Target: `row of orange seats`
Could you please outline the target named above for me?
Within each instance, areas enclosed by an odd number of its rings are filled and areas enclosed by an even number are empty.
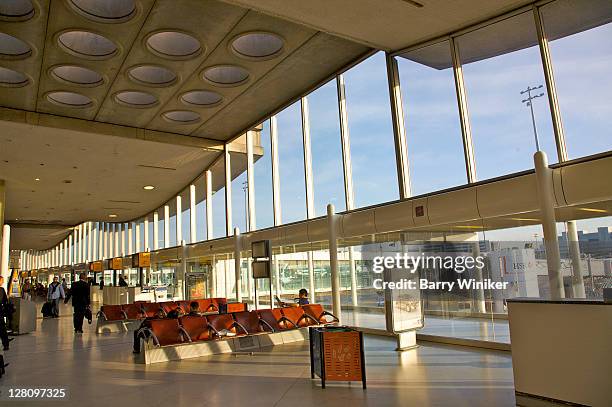
[[[229,312],[237,312],[246,310],[246,304],[240,303],[227,303],[227,298],[211,298],[209,299],[204,299],[177,301],[171,301],[155,303],[138,301],[130,304],[116,305],[103,305],[98,313],[98,317],[105,321],[114,321],[135,320],[157,316],[160,309],[166,315],[173,310],[179,308],[186,314],[190,312],[190,303],[196,301],[199,305],[198,312],[219,312],[220,307],[227,306]]]
[[[328,324],[338,322],[336,317],[322,308],[321,304],[311,304],[302,306],[248,311],[202,316],[183,316],[177,319],[154,319],[146,321],[146,326],[140,329],[138,336],[146,339],[150,338],[156,346],[163,346],[200,341],[219,339],[229,332],[231,336],[242,336],[268,332],[279,332],[314,325]]]

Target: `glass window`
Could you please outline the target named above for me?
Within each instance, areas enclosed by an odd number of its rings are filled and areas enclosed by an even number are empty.
[[[164,239],[165,223],[163,217],[164,210],[162,206],[157,212],[158,214],[158,247],[163,249],[164,245]]]
[[[610,73],[612,65],[612,3],[608,0],[592,0],[587,2],[578,0],[559,0],[541,7],[541,13],[550,49],[555,81],[569,157],[574,158],[612,150],[612,138],[609,133],[612,122],[612,105],[609,100],[612,89],[612,77]]]
[[[170,208],[169,229],[170,234],[169,239],[169,247],[173,247],[177,245],[177,236],[176,232],[177,228],[176,207],[176,200],[174,199],[169,204]]]
[[[301,120],[301,111],[300,102],[296,102],[281,112],[277,115],[279,167],[280,179],[280,193],[281,201],[282,223],[289,223],[306,219],[305,182],[303,152],[303,144]]]
[[[232,150],[239,150],[230,153],[230,159],[232,175],[232,185],[231,189],[232,195],[232,218],[233,228],[237,226],[242,234],[249,230],[248,225],[248,193],[247,170],[246,134],[231,143]]]
[[[410,169],[412,195],[418,195],[467,183],[460,121],[458,112],[450,46],[450,41],[444,41],[405,53],[398,59],[404,114]]]
[[[153,214],[148,214],[147,217],[149,223],[148,230],[148,247],[149,248],[145,247],[145,250],[153,250],[154,244],[154,231]]]
[[[181,218],[182,238],[187,244],[191,242],[190,217],[191,212],[190,207],[190,198],[189,189],[186,189],[181,195],[182,213]],[[179,241],[178,244],[182,244]]]
[[[343,74],[346,84],[346,102],[349,128],[355,207],[362,207],[384,202],[395,200],[399,198],[394,144],[389,99],[385,57],[383,52],[379,52]]]
[[[221,158],[212,168],[212,173],[213,195],[212,199],[213,215],[213,238],[226,237],[226,224],[225,201],[225,166],[224,162]]]
[[[338,212],[346,209],[344,189],[343,169],[336,80],[329,82],[308,95],[309,115],[311,146],[314,192],[314,200],[315,216],[322,216],[326,214],[327,204],[332,203]]]
[[[270,120],[267,120],[262,126],[262,130],[258,135],[253,138],[254,160],[255,207],[256,215],[256,225],[253,229],[260,229],[274,226],[273,207],[272,180],[272,167],[270,131]]]
[[[546,152],[550,163],[556,162],[557,158],[545,86],[542,68],[533,13],[528,11],[457,37],[457,42],[465,82],[476,162],[476,172],[479,179],[485,179],[533,168],[533,155],[536,150],[534,122],[537,129],[540,149]],[[527,105],[529,96],[536,98],[531,100],[531,106]],[[537,88],[529,93],[523,93],[528,89]],[[532,122],[531,107],[534,120]]]

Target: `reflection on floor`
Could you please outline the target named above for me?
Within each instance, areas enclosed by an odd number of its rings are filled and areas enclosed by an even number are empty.
[[[15,338],[5,356],[10,365],[0,383],[3,392],[10,387],[68,387],[70,400],[65,403],[54,402],[53,405],[96,406],[235,406],[239,405],[258,406],[352,406],[515,406],[511,361],[510,353],[426,344],[414,350],[399,353],[393,350],[395,341],[385,338],[366,336],[366,354],[368,389],[364,391],[359,383],[328,383],[328,389],[321,389],[319,380],[311,380],[307,344],[284,345],[259,351],[251,356],[220,355],[147,366],[134,364],[131,349],[132,334],[95,335],[93,325],[85,325],[85,333],[76,337],[72,332],[71,308],[62,306],[60,319],[38,320],[37,332]],[[49,402],[15,402],[10,405],[49,405]]]
[[[425,327],[418,332],[423,334],[465,339],[471,339],[504,343],[510,343],[509,325],[507,320],[496,319],[474,318],[442,317],[425,315]],[[342,310],[343,323],[353,326],[365,327],[375,329],[385,329],[385,315],[382,313],[371,313],[348,310]]]

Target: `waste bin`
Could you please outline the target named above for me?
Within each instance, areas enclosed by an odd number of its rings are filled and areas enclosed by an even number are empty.
[[[311,370],[311,378],[319,377],[322,381],[322,388],[325,388],[326,381],[361,381],[364,389],[366,388],[365,358],[364,357],[363,336],[361,332],[345,326],[328,327],[309,327]]]

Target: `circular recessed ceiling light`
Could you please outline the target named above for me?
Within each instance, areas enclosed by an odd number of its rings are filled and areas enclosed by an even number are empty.
[[[173,111],[169,111],[162,114],[163,118],[171,122],[179,124],[187,124],[194,123],[200,120],[200,115],[196,112],[184,110],[177,110]]]
[[[51,69],[51,73],[55,78],[67,83],[90,87],[97,86],[103,83],[103,77],[98,73],[90,69],[73,65],[64,65],[62,66],[58,66]]]
[[[139,83],[148,85],[159,86],[169,86],[177,80],[176,74],[164,67],[153,65],[143,65],[141,66],[137,66],[129,69],[128,76],[133,80]]]
[[[216,92],[204,90],[196,90],[187,92],[180,96],[180,100],[185,104],[189,105],[193,105],[203,107],[209,107],[218,105],[222,100],[222,96]]]
[[[158,103],[157,97],[149,93],[138,91],[121,91],[115,95],[115,100],[119,103],[125,105],[129,107],[141,108],[145,108],[153,106]]]
[[[29,0],[3,0],[0,4],[0,19],[12,21],[18,20],[21,21],[29,19],[33,16],[35,11],[32,2]]]
[[[204,79],[218,86],[237,86],[247,81],[249,74],[244,68],[233,65],[218,65],[206,69],[203,74]]]
[[[172,59],[182,58],[183,59],[192,57],[198,55],[201,51],[201,46],[199,41],[194,37],[188,34],[174,31],[165,31],[161,32],[158,32],[149,36],[146,41],[146,44],[152,52],[159,56]]]
[[[105,22],[122,22],[128,20],[135,14],[136,9],[135,0],[71,0],[74,9],[86,17],[95,20]]]
[[[47,98],[50,102],[66,107],[82,108],[89,107],[93,104],[92,100],[88,97],[79,93],[63,91],[55,91],[47,94]]]
[[[144,186],[143,189],[146,190],[153,190],[155,187],[151,185],[146,185],[148,186]]]
[[[113,42],[101,35],[86,31],[77,30],[73,31],[69,31],[59,34],[58,41],[61,46],[68,51],[78,56],[83,57],[97,59],[105,59],[110,57],[117,52],[117,47]]]
[[[26,85],[30,82],[27,76],[20,72],[9,69],[8,68],[0,67],[0,86],[9,87],[21,87]]]
[[[284,41],[277,35],[266,32],[254,32],[239,35],[231,42],[231,49],[239,56],[251,59],[268,59],[280,54],[284,46]]]
[[[23,58],[27,57],[32,53],[32,49],[28,44],[21,40],[5,33],[0,32],[0,56],[11,58]]]
[[[115,218],[118,216],[115,214],[109,214],[108,217],[111,218]]]

